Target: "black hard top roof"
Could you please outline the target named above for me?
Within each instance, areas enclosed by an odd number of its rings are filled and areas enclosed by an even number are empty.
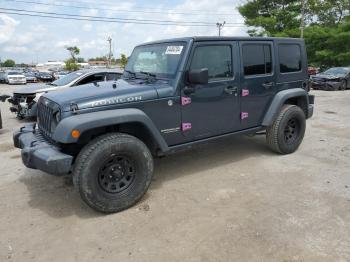
[[[141,46],[144,45],[161,43],[168,42],[187,42],[192,41],[196,42],[205,41],[276,41],[276,40],[280,41],[284,41],[288,42],[292,41],[299,42],[304,40],[300,38],[292,38],[272,37],[241,37],[221,36],[192,36],[194,37],[173,38],[171,39],[159,40],[141,44]]]

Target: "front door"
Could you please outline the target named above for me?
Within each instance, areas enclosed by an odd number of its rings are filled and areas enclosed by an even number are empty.
[[[206,138],[235,131],[240,129],[239,81],[239,76],[236,69],[239,65],[238,60],[238,49],[237,42],[222,41],[214,44],[205,42],[195,43],[192,49],[189,62],[187,66],[187,70],[202,69],[207,67],[209,74],[209,80],[208,84],[190,86],[194,89],[193,93],[186,95],[184,91],[189,84],[181,91],[182,115],[182,124],[181,128],[183,133],[187,139],[192,140]]]

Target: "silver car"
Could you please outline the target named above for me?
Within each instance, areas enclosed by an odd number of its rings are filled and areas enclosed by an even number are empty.
[[[37,113],[37,102],[41,95],[45,93],[60,90],[67,88],[74,88],[75,86],[106,81],[113,81],[118,79],[122,76],[123,72],[119,69],[101,69],[97,70],[81,70],[70,73],[63,77],[56,80],[51,83],[32,85],[25,88],[20,89],[13,93],[13,95],[8,101],[13,105],[9,108],[12,112],[16,113],[18,118],[23,119],[23,118],[36,117]]]

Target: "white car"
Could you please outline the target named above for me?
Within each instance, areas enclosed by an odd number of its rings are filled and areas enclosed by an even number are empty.
[[[26,84],[26,78],[22,73],[14,71],[9,71],[5,72],[5,82],[8,84]]]

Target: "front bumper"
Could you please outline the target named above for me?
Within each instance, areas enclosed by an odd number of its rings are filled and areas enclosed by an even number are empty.
[[[26,84],[26,80],[25,79],[23,80],[12,79],[8,79],[8,83],[11,84]]]
[[[58,147],[52,144],[45,139],[35,127],[35,124],[29,124],[17,131],[13,134],[14,146],[21,149],[21,154],[22,160],[25,166],[32,169],[38,169],[47,173],[54,175],[64,175],[70,172],[72,167],[73,157],[67,154],[62,153]]]

